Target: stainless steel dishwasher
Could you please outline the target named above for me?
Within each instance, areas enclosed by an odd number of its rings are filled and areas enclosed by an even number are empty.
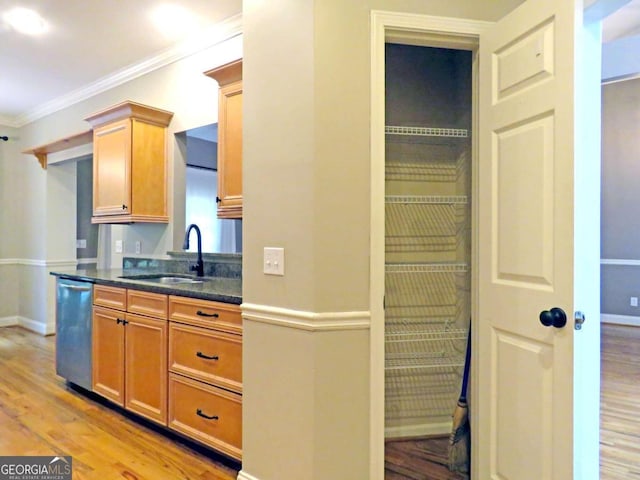
[[[58,276],[57,282],[56,297],[56,373],[70,382],[91,391],[92,384],[92,283],[74,280]]]

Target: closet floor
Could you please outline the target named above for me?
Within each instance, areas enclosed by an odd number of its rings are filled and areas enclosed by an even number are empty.
[[[448,435],[439,437],[432,437],[392,440],[386,440],[385,445],[385,480],[464,480],[469,478],[466,474],[451,472],[446,465],[448,457]]]

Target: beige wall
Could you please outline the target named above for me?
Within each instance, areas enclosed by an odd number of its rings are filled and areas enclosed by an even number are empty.
[[[10,137],[9,142],[0,141],[0,279],[0,325],[8,323],[14,323],[18,314],[18,298],[19,286],[17,281],[18,267],[15,263],[18,254],[22,229],[22,223],[18,221],[22,215],[24,191],[21,187],[22,179],[19,174],[20,166],[14,160],[19,152],[16,129],[0,125],[0,135],[6,135]]]
[[[20,220],[23,216],[24,209],[29,201],[25,197],[24,179],[21,173],[23,167],[18,159],[20,148],[19,133],[17,129],[0,125],[0,135],[5,135],[9,137],[8,142],[0,141],[0,200],[2,208],[0,208],[0,259],[18,258],[22,243],[21,235],[23,224]]]
[[[369,335],[366,329],[296,331],[308,316],[330,314],[342,317],[358,311],[366,319],[369,307],[370,101],[370,11],[374,9],[493,21],[516,6],[521,0],[482,2],[470,0],[271,0],[244,0],[244,230],[243,297],[249,313],[244,325],[245,345],[251,346],[244,363],[244,426],[260,424],[261,428],[244,428],[243,478],[264,480],[307,479],[372,479],[380,472],[370,472],[369,443]],[[262,274],[263,247],[285,247],[285,277],[275,277]],[[260,318],[250,311],[256,304],[273,313]],[[296,399],[281,403],[286,391]],[[285,317],[298,318],[283,328]],[[306,418],[312,401],[313,421]]]

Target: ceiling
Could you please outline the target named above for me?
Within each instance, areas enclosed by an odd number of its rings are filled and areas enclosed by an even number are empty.
[[[156,57],[187,42],[187,37],[164,35],[172,29],[157,30],[150,20],[150,12],[157,6],[168,2],[160,0],[138,0],[124,2],[120,0],[0,0],[0,124],[18,126],[43,105],[73,92],[85,89],[100,80],[110,77],[115,73]],[[190,38],[212,36],[212,26],[241,14],[242,0],[176,0],[176,4],[186,8],[196,15],[188,30]],[[28,36],[12,30],[2,18],[3,13],[16,6],[28,7],[38,12],[48,23],[48,33],[38,36]]]
[[[126,2],[119,0],[66,0],[62,1],[30,0],[25,4],[20,0],[0,0],[0,102],[0,125],[19,126],[47,113],[45,107],[76,92],[85,91],[117,73],[154,58],[183,43],[187,39],[168,36],[154,28],[149,19],[149,13],[157,4],[166,3],[161,0],[138,0]],[[189,9],[197,15],[197,22],[188,30],[192,33],[211,32],[214,25],[241,16],[242,0],[179,0],[178,4]],[[13,6],[27,6],[37,11],[49,24],[49,33],[39,36],[27,36],[14,31],[3,22],[1,15]],[[632,0],[626,7],[606,19],[603,29],[604,42],[640,33],[640,0]]]

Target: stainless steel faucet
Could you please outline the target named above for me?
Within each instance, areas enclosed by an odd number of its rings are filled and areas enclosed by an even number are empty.
[[[195,265],[190,265],[190,270],[195,272],[198,277],[204,277],[204,264],[202,254],[202,247],[201,232],[199,228],[196,224],[192,224],[187,228],[184,240],[183,249],[188,251],[189,247],[189,239],[191,230],[195,229],[197,237],[197,261]]]

